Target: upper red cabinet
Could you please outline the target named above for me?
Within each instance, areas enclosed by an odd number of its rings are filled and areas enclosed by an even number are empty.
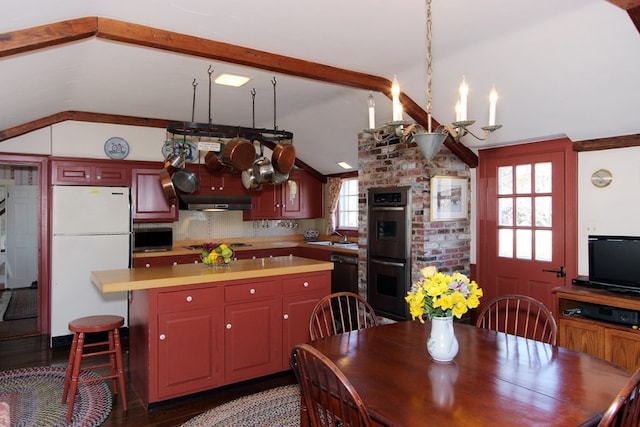
[[[51,160],[51,181],[52,185],[89,185],[112,186],[130,186],[130,179],[129,169],[125,164],[112,161],[106,161],[102,162],[96,161],[56,160]]]
[[[138,223],[147,222],[173,222],[178,220],[178,200],[168,202],[161,185],[159,175],[160,169],[132,168],[132,178],[131,193],[133,209],[132,215],[133,221]]]
[[[319,218],[324,216],[324,200],[323,183],[302,169],[296,169],[291,172],[289,179],[283,184],[277,186],[266,184],[258,191],[251,191],[254,208],[250,211],[244,211],[243,220],[266,219],[298,219]]]
[[[192,194],[225,195],[249,195],[249,191],[244,188],[241,178],[241,174],[237,172],[233,172],[226,170],[211,174],[204,164],[190,164],[186,167],[198,176],[199,180],[199,188]]]

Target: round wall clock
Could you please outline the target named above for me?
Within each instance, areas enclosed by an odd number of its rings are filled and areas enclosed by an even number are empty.
[[[592,184],[598,188],[602,188],[610,185],[613,179],[612,173],[608,170],[604,169],[599,169],[592,174],[591,179]]]

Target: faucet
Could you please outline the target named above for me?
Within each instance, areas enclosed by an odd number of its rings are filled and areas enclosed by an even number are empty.
[[[348,242],[348,236],[344,235],[340,233],[336,230],[333,230],[332,235],[334,234],[339,236],[342,237],[342,241],[344,242]]]

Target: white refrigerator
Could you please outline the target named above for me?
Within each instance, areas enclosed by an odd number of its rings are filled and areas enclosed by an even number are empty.
[[[68,323],[75,318],[92,315],[109,314],[123,316],[126,320],[124,326],[128,325],[128,296],[126,292],[102,294],[90,280],[90,271],[129,268],[131,252],[131,230],[132,224],[131,213],[130,188],[123,187],[53,186],[52,193],[51,298],[51,345],[55,346],[58,336],[65,340],[70,333]]]

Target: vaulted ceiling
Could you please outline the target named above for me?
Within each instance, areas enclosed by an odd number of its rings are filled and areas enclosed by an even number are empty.
[[[316,2],[285,0],[164,0],[108,0],[23,0],[4,5],[0,29],[0,141],[60,118],[79,117],[74,111],[161,120],[191,120],[238,126],[275,127],[293,132],[298,157],[322,174],[343,172],[336,163],[343,160],[357,167],[357,134],[368,125],[367,96],[374,91],[377,125],[391,120],[390,81],[396,75],[402,89],[406,118],[424,122],[426,104],[425,1],[331,0]],[[540,140],[562,134],[574,141],[620,138],[636,143],[640,128],[640,36],[638,30],[639,1],[571,0],[539,0],[525,3],[508,0],[433,0],[433,116],[439,123],[452,122],[458,86],[463,75],[470,86],[469,117],[476,119],[475,132],[488,121],[488,93],[494,83],[499,93],[497,120],[504,127],[482,142],[466,136],[461,147],[449,142],[448,147],[470,164],[481,148]],[[248,85],[235,89],[214,85],[208,96],[208,67],[212,67],[214,76],[227,71],[252,77]],[[163,141],[148,141],[160,149]],[[255,105],[250,93],[256,90]]]

